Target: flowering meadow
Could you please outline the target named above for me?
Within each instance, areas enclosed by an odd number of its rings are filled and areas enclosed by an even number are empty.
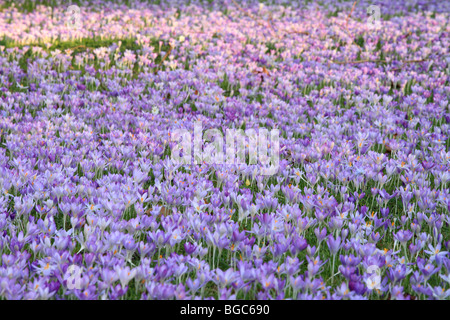
[[[450,30],[450,0],[371,1],[215,0],[107,1],[1,0],[0,9],[0,299],[329,299],[449,299],[450,295]],[[261,163],[249,164],[250,150],[245,154],[245,163],[221,164],[204,161],[182,165],[173,160],[174,131],[183,129],[194,135],[194,123],[225,133],[227,129],[279,130],[278,166],[275,175],[259,175]],[[67,11],[72,3],[79,11]]]

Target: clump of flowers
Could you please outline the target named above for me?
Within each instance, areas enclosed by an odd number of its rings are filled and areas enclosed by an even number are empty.
[[[450,213],[450,113],[448,1],[377,2],[381,16],[377,29],[367,23],[368,1],[346,2],[324,1],[317,3],[275,1],[271,4],[223,2],[210,7],[181,0],[157,5],[132,0],[128,5],[98,2],[81,10],[81,29],[69,29],[65,8],[41,5],[22,14],[20,6],[2,6],[0,56],[0,295],[2,299],[444,299],[450,297]],[[247,151],[245,163],[217,164],[200,161],[182,165],[173,161],[173,131],[181,129],[194,134],[194,123],[201,122],[204,129],[280,130],[280,160],[276,175],[260,176]]]

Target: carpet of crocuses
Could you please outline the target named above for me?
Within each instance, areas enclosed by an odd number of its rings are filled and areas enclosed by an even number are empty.
[[[61,1],[0,1],[0,299],[448,299],[450,295],[450,150],[450,52],[449,1],[436,0],[384,1],[230,1],[73,1],[79,9],[75,18],[67,10],[69,4]],[[203,129],[279,130],[279,165],[275,175],[259,175],[256,164],[178,163],[172,158],[173,132],[183,129],[194,134],[194,123],[200,123]]]

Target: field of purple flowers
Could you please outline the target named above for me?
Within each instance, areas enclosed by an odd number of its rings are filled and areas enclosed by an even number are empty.
[[[72,1],[79,6],[80,29],[74,27],[64,1],[0,1],[0,299],[449,299],[450,295],[450,111],[450,1],[350,1],[224,0],[124,1]],[[279,169],[275,175],[258,175],[254,164],[176,164],[170,156],[175,143],[170,135],[179,128],[194,132],[194,122],[201,122],[203,129],[279,129],[280,135]],[[379,9],[379,16],[368,16],[368,7]]]

